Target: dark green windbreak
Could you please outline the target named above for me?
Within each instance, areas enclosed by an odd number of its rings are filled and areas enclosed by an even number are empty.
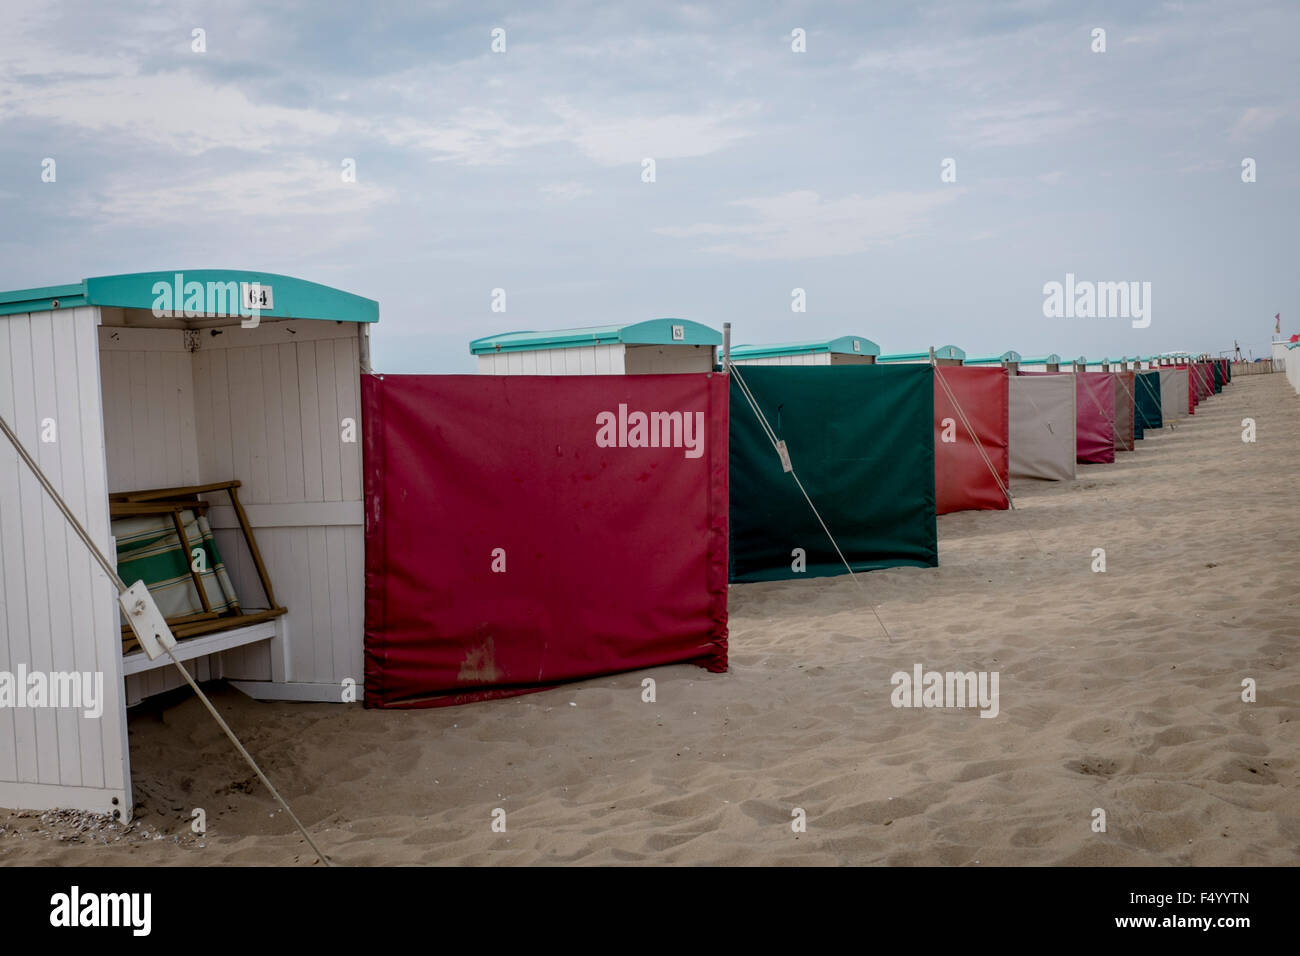
[[[1211,362],[1211,368],[1213,376],[1214,388],[1214,393],[1221,393],[1224,382],[1223,370],[1220,364],[1217,362]]]
[[[1158,370],[1139,372],[1136,377],[1136,418],[1144,429],[1163,428],[1162,420],[1160,374]]]
[[[933,367],[918,364],[888,366],[740,367],[739,372],[779,440],[785,440],[795,472],[855,571],[898,566],[937,566],[933,399]],[[791,475],[786,472],[734,375],[731,384],[730,445],[730,580],[739,583],[846,573],[844,565]],[[806,572],[792,570],[796,547],[806,552]]]

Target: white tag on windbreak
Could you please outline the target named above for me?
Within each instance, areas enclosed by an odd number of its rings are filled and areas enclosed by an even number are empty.
[[[792,471],[792,466],[786,445],[783,440],[779,440],[776,444],[776,449],[781,460],[784,472],[788,473]]]

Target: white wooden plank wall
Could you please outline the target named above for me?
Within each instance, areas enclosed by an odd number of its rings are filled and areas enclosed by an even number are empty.
[[[115,590],[30,472],[5,441],[0,449],[0,669],[13,672],[21,663],[31,670],[103,672],[104,712],[94,720],[73,709],[0,709],[0,806],[54,805],[107,811],[115,808],[129,815],[128,763]],[[111,557],[107,512],[107,486],[95,308],[82,308],[0,317],[0,411],[95,541]],[[42,419],[53,419],[55,441],[42,441]]]
[[[244,329],[230,329],[216,342],[205,341],[193,357],[200,482],[240,479],[239,500],[247,507],[278,603],[286,607],[287,665],[280,673],[280,648],[263,643],[223,653],[222,677],[335,684],[348,677],[362,682],[364,585],[359,357],[355,324],[297,323],[307,341],[272,339],[270,344],[242,347]],[[255,567],[239,535],[214,507],[214,532],[238,593],[249,607],[266,606]],[[356,442],[343,443],[341,421],[349,417],[356,423]],[[333,504],[305,517],[301,503]],[[228,504],[225,494],[209,496],[215,506]]]
[[[194,408],[193,361],[181,330],[100,326],[98,336],[100,355],[109,491],[117,492],[195,484],[200,482]],[[147,697],[185,685],[183,678],[172,668],[167,666],[125,678],[127,704],[132,706]],[[196,681],[222,677],[220,656],[197,658],[187,665]]]
[[[99,333],[103,386],[103,395],[110,492],[197,484],[199,472],[195,432],[191,354],[185,350],[182,331],[101,327]]]
[[[709,372],[713,370],[714,358],[714,348],[706,346],[692,346],[674,345],[664,346],[642,345],[631,345],[626,347],[624,363],[626,374],[661,374]]]
[[[809,353],[807,354],[767,357],[747,359],[733,359],[735,365],[795,366],[831,365],[831,358],[829,353]]]
[[[220,335],[200,334],[198,351],[188,352],[180,330],[105,328],[100,331],[104,345],[106,413],[110,422],[110,472],[113,491],[240,479],[239,497],[246,507],[279,604],[290,609],[282,622],[287,635],[287,669],[279,642],[261,642],[191,662],[196,679],[228,678],[336,683],[348,676],[362,682],[364,585],[359,359],[355,324],[316,322],[266,323],[256,329],[224,328]],[[258,576],[229,510],[227,495],[209,495],[214,536],[237,592],[248,610],[267,606]],[[127,677],[129,703],[182,685],[184,680],[169,667]],[[341,442],[341,419],[356,422],[356,443]],[[157,387],[161,381],[169,408],[160,416]],[[171,453],[179,439],[182,455]]]
[[[580,374],[625,374],[625,346],[620,343],[607,345],[478,355],[478,373],[485,374],[575,375]]]

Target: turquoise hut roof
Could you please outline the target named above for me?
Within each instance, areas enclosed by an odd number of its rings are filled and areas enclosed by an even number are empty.
[[[543,331],[520,331],[500,333],[476,339],[470,342],[470,351],[474,355],[615,344],[684,345],[722,345],[722,333],[699,323],[677,318],[660,318],[635,323]]]

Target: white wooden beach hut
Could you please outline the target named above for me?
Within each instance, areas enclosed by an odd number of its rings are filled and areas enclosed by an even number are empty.
[[[471,341],[469,350],[477,357],[479,374],[543,375],[568,374],[647,374],[709,372],[715,368],[722,339],[720,332],[702,324],[678,318],[659,318],[630,324],[544,331],[517,331],[488,336]]]
[[[965,351],[953,345],[946,345],[933,349],[935,365],[944,366],[961,366],[967,357]],[[893,364],[897,363],[912,364],[922,363],[929,364],[931,360],[930,350],[924,352],[900,353],[879,356],[876,361],[880,364]]]
[[[999,365],[1008,370],[1009,375],[1016,374],[1023,360],[1022,355],[1013,349],[997,355],[974,357],[965,357],[963,365],[985,367]]]
[[[260,272],[200,270],[98,277],[67,285],[0,293],[0,412],[110,560],[116,555],[111,515],[144,512],[183,493],[206,515],[243,612],[241,621],[208,613],[175,628],[180,656],[198,679],[226,678],[257,698],[341,701],[343,681],[362,682],[364,589],[360,374],[368,365],[368,326],[379,318],[377,302],[300,279]],[[130,816],[132,803],[125,709],[130,703],[184,683],[165,657],[155,662],[125,647],[115,589],[7,441],[0,435],[0,672],[101,672],[105,702],[99,718],[68,708],[0,707],[0,807],[77,808]]]
[[[1018,365],[1018,371],[1037,372],[1057,372],[1061,371],[1062,358],[1058,353],[1051,353],[1044,356],[1022,358]]]
[[[738,365],[770,365],[785,366],[874,364],[880,353],[879,345],[864,336],[841,336],[827,340],[759,345],[746,344],[733,346],[731,350],[731,361]]]

